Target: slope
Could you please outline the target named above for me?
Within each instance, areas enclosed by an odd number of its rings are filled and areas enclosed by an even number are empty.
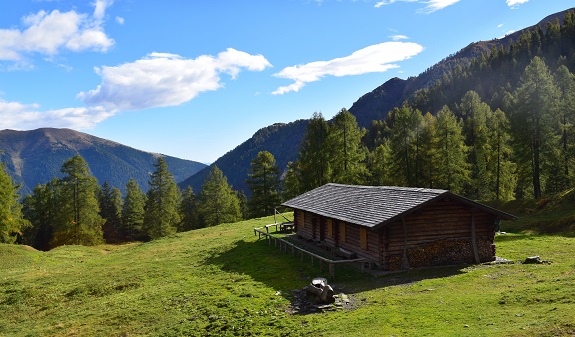
[[[68,129],[45,128],[29,131],[22,131],[6,130],[0,131],[0,158],[16,183],[21,185],[19,193],[25,195],[38,184],[43,184],[60,175],[60,168],[65,161],[77,154],[81,155],[87,162],[93,174],[101,185],[105,180],[112,186],[119,188],[123,191],[129,179],[134,178],[143,190],[147,190],[149,174],[154,171],[153,165],[159,156],[164,157],[176,181],[180,181],[194,174],[207,165],[196,162],[137,150],[111,141]]]
[[[385,118],[390,110],[401,105],[407,100],[413,100],[423,90],[432,86],[445,75],[457,68],[463,68],[471,64],[474,58],[481,57],[482,54],[489,54],[491,50],[509,46],[513,42],[518,41],[521,34],[538,26],[543,28],[547,23],[557,19],[561,22],[567,10],[546,17],[537,24],[509,35],[503,38],[476,42],[470,44],[458,52],[445,58],[416,77],[411,77],[407,79],[393,78],[387,81],[377,88],[359,98],[348,110],[356,117],[360,127],[369,128],[373,120],[380,120]],[[260,150],[269,150],[275,157],[280,170],[285,170],[287,162],[297,159],[298,149],[306,129],[299,129],[306,121],[298,121],[293,123],[274,125],[262,129],[256,132],[253,137],[218,159],[215,163],[228,178],[229,183],[237,190],[243,190],[248,193],[244,180],[246,179],[250,161]],[[206,169],[180,183],[180,187],[193,186],[195,193],[199,192],[202,184],[210,169]],[[430,112],[434,113],[443,105],[439,104]],[[281,139],[286,141],[278,147],[277,139]],[[474,82],[481,82],[481,78],[474,78]]]
[[[302,303],[297,294],[314,277],[327,275],[326,267],[322,273],[317,262],[313,265],[308,257],[291,256],[253,235],[253,228],[273,222],[273,218],[269,217],[186,232],[151,242],[90,247],[64,246],[44,253],[23,246],[0,244],[0,336],[332,336],[572,336],[575,331],[575,322],[572,314],[575,309],[575,273],[575,238],[564,236],[542,236],[519,233],[496,236],[497,255],[518,262],[510,264],[492,264],[412,270],[374,277],[337,265],[335,279],[330,281],[336,292],[348,294],[351,303],[343,309],[314,314],[310,313],[293,314]],[[534,253],[553,263],[532,265],[517,263]]]

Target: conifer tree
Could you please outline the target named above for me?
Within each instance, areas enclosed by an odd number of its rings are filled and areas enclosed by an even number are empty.
[[[329,155],[327,145],[329,127],[327,123],[324,119],[321,113],[314,113],[307,127],[300,147],[299,156],[299,168],[301,180],[300,181],[301,192],[308,191],[325,184],[329,182],[331,173]]]
[[[503,111],[498,108],[487,122],[488,128],[490,131],[488,136],[489,148],[492,150],[488,154],[488,171],[490,175],[489,182],[489,194],[484,200],[509,200],[513,199],[516,185],[516,178],[514,173],[516,168],[515,164],[512,160],[511,138],[509,132],[509,123]]]
[[[178,231],[186,231],[194,229],[198,227],[197,206],[196,197],[191,186],[188,186],[182,193],[179,209],[181,221],[178,227]]]
[[[19,197],[17,193],[17,188],[14,184],[11,177],[5,171],[3,163],[0,162],[0,243],[12,243],[16,241],[18,235],[22,235],[22,231],[29,223],[23,218],[21,205],[18,201]]]
[[[521,77],[520,84],[514,93],[514,102],[510,119],[513,132],[518,163],[525,168],[531,167],[530,172],[532,183],[532,196],[537,199],[541,198],[549,172],[545,172],[544,168],[546,164],[552,164],[551,150],[555,148],[556,144],[552,144],[554,137],[552,130],[553,121],[557,120],[556,115],[555,99],[557,92],[552,77],[542,58],[535,57],[527,67]]]
[[[421,187],[434,188],[437,174],[436,169],[438,160],[437,155],[438,151],[436,127],[436,118],[428,112],[424,115],[420,125],[419,137],[419,163],[418,167],[419,175],[417,187]]]
[[[93,245],[102,243],[103,239],[102,226],[105,220],[100,216],[97,195],[99,189],[96,178],[92,176],[87,163],[81,156],[77,155],[63,163],[61,171],[65,176],[58,181],[58,189],[56,201],[56,211],[54,215],[54,231],[50,247],[75,244],[82,245]]]
[[[145,211],[144,211],[146,200],[146,195],[141,190],[138,184],[134,179],[130,179],[126,185],[126,194],[124,198],[122,212],[122,223],[123,231],[125,232],[127,240],[136,240],[141,238]]]
[[[104,240],[108,243],[116,243],[125,241],[127,236],[124,232],[122,226],[121,218],[122,202],[122,198],[120,189],[111,187],[106,180],[101,188],[98,198],[100,210],[100,216],[107,221],[103,225],[103,230]]]
[[[45,251],[50,249],[49,243],[51,242],[53,234],[53,225],[55,218],[56,208],[55,206],[57,195],[58,178],[55,178],[46,184],[39,184],[33,189],[32,193],[26,196],[23,200],[23,213],[25,218],[29,221],[31,225],[26,232],[25,242],[37,249]]]
[[[491,118],[492,112],[489,106],[483,102],[477,93],[473,91],[468,91],[463,98],[459,107],[461,114],[465,117],[464,128],[464,133],[466,137],[466,141],[469,151],[468,155],[471,173],[470,184],[468,191],[468,196],[473,199],[486,200],[490,199],[490,192],[489,188],[492,184],[489,180],[492,176],[488,170],[488,158],[491,151],[489,139],[489,130],[487,126],[487,121]]]
[[[159,157],[156,164],[153,166],[157,169],[152,173],[149,185],[145,207],[143,227],[144,234],[152,239],[160,238],[175,233],[180,220],[178,209],[180,201],[180,192],[174,181],[173,175],[169,172],[167,162],[161,157]]]
[[[436,135],[438,147],[437,188],[447,189],[459,194],[465,194],[465,188],[468,183],[469,171],[466,159],[467,153],[467,148],[464,143],[464,137],[462,133],[462,126],[450,109],[445,105],[437,115],[436,131]]]
[[[290,161],[287,165],[287,169],[284,178],[283,182],[282,195],[282,200],[286,201],[291,199],[303,193],[303,190],[301,186],[301,173],[299,161],[292,162]]]
[[[392,167],[391,158],[391,151],[387,141],[385,141],[376,147],[369,155],[368,159],[368,163],[370,178],[370,184],[377,186],[385,186],[393,184],[393,180],[391,176],[391,165]]]
[[[365,165],[366,150],[361,141],[364,132],[358,126],[355,116],[351,114],[348,110],[344,108],[334,117],[333,122],[330,126],[326,149],[329,154],[331,173],[331,182],[346,184],[358,184],[364,181],[367,173]]]
[[[199,196],[200,202],[198,206],[198,211],[200,220],[204,226],[214,226],[223,223],[234,222],[241,219],[241,212],[239,202],[236,195],[228,184],[226,178],[216,165],[214,165],[203,185]]]
[[[572,155],[574,147],[575,131],[575,77],[565,65],[561,65],[555,73],[555,81],[558,91],[558,99],[559,123],[560,143],[559,148],[560,160],[559,158],[560,166],[558,177],[559,190],[562,190],[568,187],[573,179],[573,172],[569,168],[573,166],[574,156]]]
[[[252,159],[249,173],[246,181],[252,193],[248,203],[249,213],[250,217],[260,217],[274,214],[274,208],[280,204],[280,199],[278,191],[279,187],[279,171],[274,157],[269,151],[260,151],[254,159]]]
[[[419,137],[419,129],[422,118],[420,110],[415,110],[410,106],[405,104],[400,108],[394,108],[387,117],[391,119],[388,123],[391,129],[390,143],[392,162],[392,175],[394,178],[394,184],[400,186],[415,186],[418,184],[417,180],[419,153],[420,140]]]

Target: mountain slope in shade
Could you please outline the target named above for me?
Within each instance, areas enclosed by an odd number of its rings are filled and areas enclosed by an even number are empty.
[[[145,192],[148,188],[149,175],[155,170],[153,166],[159,156],[164,157],[176,181],[179,182],[203,169],[206,165],[201,163],[142,151],[114,142],[69,129],[42,128],[30,131],[24,131],[4,130],[0,131],[0,158],[9,173],[17,183],[21,185],[19,193],[23,196],[27,194],[38,184],[44,184],[56,177],[61,177],[60,169],[64,162],[75,155],[79,154],[86,160],[93,174],[101,185],[105,180],[112,186],[124,191],[126,184],[130,178],[134,178]]]
[[[217,165],[227,177],[229,184],[236,190],[243,191],[248,195],[251,193],[245,181],[248,176],[251,160],[257,156],[258,152],[263,151],[268,151],[274,155],[280,172],[284,170],[289,161],[294,161],[298,158],[299,147],[309,120],[299,120],[288,124],[281,123],[277,123],[259,130],[249,139],[221,157],[209,167],[204,169],[180,183],[179,186],[183,189],[191,185],[195,193],[198,193],[213,165]]]

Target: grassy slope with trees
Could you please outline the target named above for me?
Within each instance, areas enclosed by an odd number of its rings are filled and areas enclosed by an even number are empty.
[[[575,194],[571,193],[542,203],[515,201],[498,206],[522,215],[517,223],[504,223],[502,229],[514,232],[496,237],[497,255],[516,262],[512,264],[462,266],[415,270],[375,277],[350,269],[337,267],[335,280],[330,281],[337,293],[347,293],[352,303],[347,309],[317,314],[289,314],[294,289],[301,289],[315,276],[327,276],[308,260],[302,261],[282,252],[253,235],[252,228],[273,222],[273,217],[263,218],[184,232],[146,243],[90,246],[62,246],[47,252],[36,251],[26,246],[0,244],[0,336],[238,336],[266,335],[271,336],[443,335],[462,336],[569,336],[575,333],[575,290],[572,286],[575,281],[575,249],[574,228],[559,224],[575,217],[571,204]],[[539,255],[551,264],[529,265],[518,262],[532,255]],[[537,231],[552,232],[554,235],[540,235]]]

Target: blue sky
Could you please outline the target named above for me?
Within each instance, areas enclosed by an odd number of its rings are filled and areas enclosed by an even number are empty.
[[[260,128],[279,122],[291,122],[321,112],[328,120],[343,107],[348,108],[360,97],[391,78],[416,76],[427,68],[472,42],[496,38],[536,23],[548,15],[575,6],[572,0],[195,0],[104,0],[84,1],[62,0],[17,0],[0,9],[0,129],[30,130],[42,127],[71,128],[139,149],[207,163],[212,162],[250,137]]]

